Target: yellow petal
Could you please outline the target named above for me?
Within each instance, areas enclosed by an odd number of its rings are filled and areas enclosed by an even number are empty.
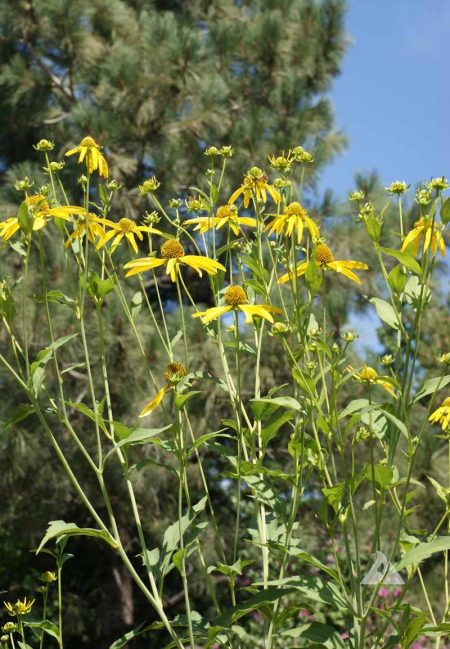
[[[308,265],[309,262],[305,261],[298,265],[293,272],[289,272],[282,276],[278,279],[278,283],[281,284],[285,283],[289,281],[295,277],[298,277],[302,275],[306,272]]]
[[[127,277],[144,272],[151,269],[164,265],[166,259],[159,259],[155,257],[149,257],[145,258],[142,258],[128,262],[124,265],[124,269],[128,271],[125,276]]]
[[[423,228],[421,227],[417,227],[410,231],[406,236],[403,241],[401,249],[403,251],[413,242],[419,237],[421,236]]]
[[[272,323],[274,322],[273,318],[266,307],[262,305],[239,305],[238,307],[246,316],[246,321],[247,323],[251,322],[251,318],[254,316],[260,317],[265,319]]]
[[[231,195],[228,201],[228,204],[232,204],[235,203],[236,200],[244,190],[245,188],[242,186],[241,186]]]
[[[337,272],[345,276],[361,286],[361,281],[358,276],[346,267],[339,262],[328,262],[327,267],[332,269]]]
[[[211,275],[215,275],[219,269],[226,272],[225,267],[217,261],[198,255],[187,255],[181,258],[180,257],[180,262],[189,266],[196,270],[201,277],[201,271],[203,270]]]
[[[166,386],[161,389],[151,401],[146,404],[140,413],[138,417],[143,417],[151,413],[161,402],[165,394],[169,388]]]
[[[135,253],[139,252],[138,251],[138,247],[135,240],[133,233],[129,232],[128,231],[125,235],[127,239]]]
[[[202,312],[197,312],[191,315],[194,317],[200,317],[203,324],[207,324],[221,316],[233,308],[229,306],[220,306],[218,307],[213,307]]]

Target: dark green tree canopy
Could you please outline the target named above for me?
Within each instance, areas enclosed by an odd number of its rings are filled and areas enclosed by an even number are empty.
[[[343,25],[345,0],[212,0],[157,1],[153,0],[5,0],[0,4],[0,115],[0,158],[4,170],[33,158],[32,144],[42,137],[56,140],[62,151],[89,133],[112,151],[110,161],[112,175],[132,187],[155,170],[162,181],[167,176],[177,179],[178,189],[192,182],[204,165],[203,148],[207,144],[228,144],[236,147],[236,181],[250,164],[263,163],[266,154],[300,144],[308,148],[316,158],[316,171],[343,147],[344,137],[333,129],[333,114],[326,93],[338,71],[347,44]]]

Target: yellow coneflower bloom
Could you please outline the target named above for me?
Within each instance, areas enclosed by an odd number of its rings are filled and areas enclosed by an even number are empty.
[[[160,404],[166,393],[170,391],[187,373],[185,367],[179,362],[176,361],[169,364],[166,369],[164,375],[166,380],[166,384],[163,388],[159,390],[155,397],[151,401],[146,404],[139,415],[139,417],[143,417],[149,414]]]
[[[415,255],[417,255],[423,239],[423,252],[425,253],[429,246],[435,255],[438,248],[444,257],[446,254],[446,250],[444,238],[443,239],[441,226],[435,222],[431,217],[421,217],[414,225],[413,229],[407,234],[402,244],[402,252],[411,244]]]
[[[327,245],[322,243],[317,245],[311,260],[300,263],[293,271],[285,274],[277,280],[281,284],[286,282],[293,278],[305,274],[309,263],[314,263],[320,268],[324,270],[330,269],[334,271],[342,274],[358,284],[362,284],[359,278],[351,269],[368,270],[367,264],[360,262],[348,260],[343,260],[335,261],[332,253]]]
[[[98,169],[99,174],[106,179],[108,178],[108,166],[106,160],[100,150],[100,146],[95,141],[92,137],[88,136],[83,138],[79,145],[70,150],[65,153],[66,156],[70,156],[79,153],[78,164],[85,162],[87,170],[89,174]]]
[[[145,272],[146,271],[166,264],[166,272],[171,278],[174,283],[180,271],[180,266],[183,264],[193,268],[201,278],[203,270],[210,275],[215,275],[219,270],[226,271],[225,267],[218,262],[203,256],[197,255],[186,255],[183,247],[179,241],[175,239],[170,239],[161,246],[160,253],[161,257],[146,257],[137,259],[129,262],[124,265],[125,270],[127,270],[126,277]]]
[[[231,204],[218,207],[215,217],[200,217],[186,220],[184,223],[187,225],[192,225],[196,223],[197,227],[193,229],[203,234],[214,227],[219,229],[226,224],[233,232],[237,237],[241,232],[241,226],[256,227],[257,222],[256,219],[249,217],[239,217],[237,209],[235,205]]]
[[[83,237],[87,231],[89,241],[96,244],[96,239],[103,240],[106,235],[105,231],[98,216],[90,212],[88,215],[84,214],[78,217],[76,226],[73,232],[64,244],[65,248],[69,246],[73,240]]]
[[[192,317],[199,317],[203,324],[207,324],[228,312],[234,310],[238,310],[244,313],[246,317],[246,323],[250,323],[253,317],[260,317],[265,319],[272,323],[274,322],[271,313],[283,313],[280,308],[267,305],[252,305],[248,304],[247,295],[242,287],[238,285],[230,285],[226,290],[224,294],[224,305],[210,308],[205,311],[192,314]]]
[[[84,208],[76,206],[64,206],[51,208],[44,196],[40,194],[28,196],[25,200],[33,220],[32,230],[36,231],[42,229],[46,224],[50,217],[54,217],[61,218],[65,220],[69,219],[71,215],[82,214],[85,212]],[[0,237],[6,241],[10,239],[20,228],[18,217],[11,217],[0,223]]]
[[[97,246],[98,250],[114,237],[110,250],[111,254],[113,253],[124,237],[125,237],[131,246],[134,252],[138,253],[138,247],[135,238],[136,236],[141,242],[143,239],[143,232],[160,235],[163,234],[159,230],[143,225],[138,226],[135,222],[127,218],[123,218],[116,222],[111,221],[107,219],[99,218],[98,222],[111,228],[109,232],[107,232],[103,238],[99,240]]]
[[[257,202],[267,202],[267,191],[275,203],[279,203],[281,199],[281,196],[275,188],[267,182],[267,176],[259,167],[252,167],[244,177],[243,183],[231,196],[228,201],[229,204],[235,203],[236,199],[243,193],[243,203],[245,208],[248,207],[252,198]]]
[[[295,229],[297,234],[297,244],[301,243],[305,226],[310,232],[313,242],[316,242],[320,236],[319,228],[309,216],[307,211],[299,202],[292,202],[287,206],[282,214],[276,216],[265,228],[268,232],[269,236],[275,231],[280,236],[283,232],[290,237]]]
[[[22,602],[19,598],[15,603],[4,602],[4,605],[9,615],[14,616],[26,615],[26,614],[30,613],[32,607],[36,599],[29,600],[25,597]]]
[[[366,383],[379,385],[392,396],[397,399],[397,397],[390,382],[389,377],[379,376],[376,370],[368,365],[364,365],[364,367],[360,371],[353,374],[354,377],[357,381]],[[351,370],[353,369],[349,368]]]
[[[442,403],[440,407],[435,410],[429,417],[429,421],[433,423],[439,423],[444,431],[449,427],[450,421],[450,397],[447,397]]]

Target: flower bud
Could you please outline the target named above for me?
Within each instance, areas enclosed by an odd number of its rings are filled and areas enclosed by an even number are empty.
[[[106,188],[111,191],[115,191],[120,189],[122,186],[122,185],[119,181],[115,180],[111,180],[111,181],[106,182]]]
[[[232,157],[234,154],[234,149],[230,146],[222,146],[220,150],[220,155],[222,155],[224,157]]]
[[[311,163],[314,161],[313,156],[302,147],[298,146],[291,150],[295,160],[301,163]]]
[[[342,338],[347,342],[349,343],[353,342],[359,338],[359,335],[354,331],[347,331],[342,334]]]
[[[55,145],[54,142],[46,139],[41,139],[36,145],[32,145],[34,149],[40,151],[52,151]]]
[[[352,202],[360,202],[364,200],[365,196],[365,194],[363,190],[356,190],[348,194],[348,200]]]
[[[66,162],[62,161],[52,161],[51,163],[50,161],[48,168],[44,168],[44,170],[49,172],[56,173],[60,171],[64,168]]]
[[[175,198],[169,200],[169,207],[174,209],[178,209],[181,207],[182,203],[181,199],[177,199]]]
[[[385,188],[388,193],[397,195],[401,195],[407,191],[409,189],[410,185],[409,185],[404,181],[393,181],[389,186]]]
[[[157,180],[155,176],[152,176],[152,177],[146,180],[140,185],[138,186],[139,192],[142,195],[146,195],[146,194],[155,192],[160,186],[160,182]]]
[[[440,192],[438,191],[443,191],[449,188],[450,186],[450,185],[447,180],[443,175],[442,177],[440,177],[432,178],[430,182],[426,184],[428,188]]]
[[[394,360],[393,355],[391,354],[386,354],[380,359],[380,363],[383,365],[388,366],[393,364]]]
[[[438,361],[439,362],[448,365],[450,365],[450,352],[446,352],[446,353],[441,354],[436,357]]]
[[[420,205],[425,205],[423,206],[429,205],[432,201],[432,197],[431,192],[427,189],[420,189],[416,191],[415,197],[415,201]]]
[[[220,150],[215,146],[210,146],[205,150],[204,154],[209,157],[217,156],[221,155]]]
[[[19,179],[15,182],[14,186],[17,191],[26,191],[30,189],[34,184],[34,181],[31,181],[26,175],[23,179]]]

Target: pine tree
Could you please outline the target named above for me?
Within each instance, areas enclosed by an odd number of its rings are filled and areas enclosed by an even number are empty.
[[[150,173],[156,173],[168,194],[190,186],[204,167],[203,152],[206,144],[229,145],[236,147],[235,182],[251,164],[264,165],[266,154],[299,144],[312,152],[316,162],[308,182],[313,183],[318,170],[343,148],[344,136],[334,130],[331,104],[325,94],[338,71],[346,46],[343,24],[345,0],[258,0],[248,1],[222,0],[149,1],[123,0],[4,0],[0,8],[0,111],[4,118],[0,128],[0,160],[9,177],[32,170],[32,145],[42,137],[55,140],[63,151],[89,133],[111,150],[111,174],[132,189]],[[133,203],[133,193],[124,198],[123,209]]]

